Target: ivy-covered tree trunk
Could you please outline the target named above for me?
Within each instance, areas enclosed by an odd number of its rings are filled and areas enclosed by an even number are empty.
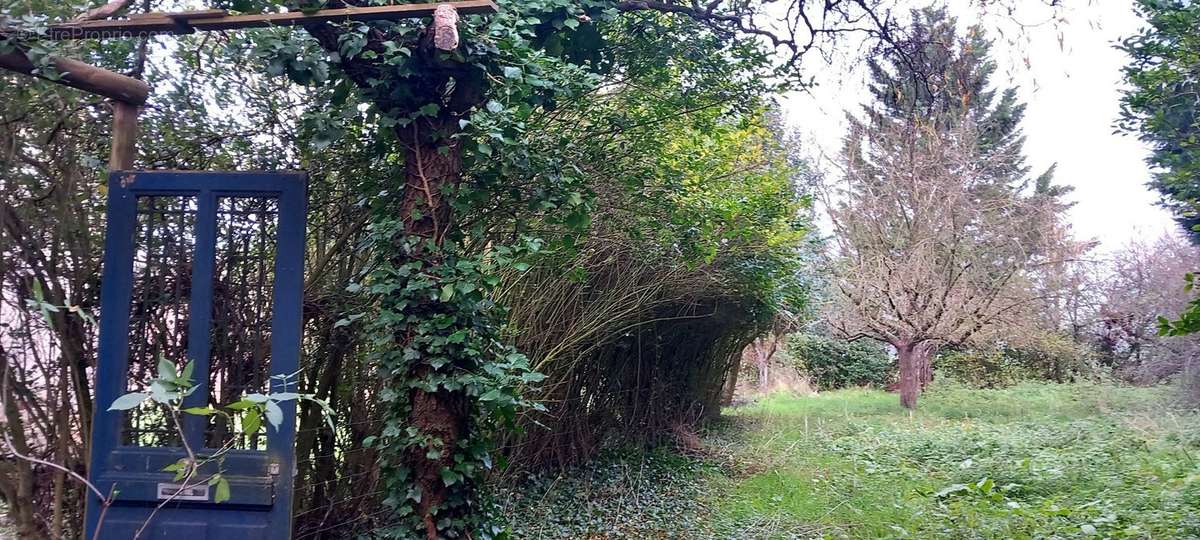
[[[428,383],[415,385],[409,392],[409,423],[427,442],[422,445],[412,445],[406,453],[404,466],[411,471],[413,483],[421,492],[416,508],[430,540],[440,538],[437,523],[439,519],[454,518],[455,510],[442,508],[453,498],[452,487],[469,496],[473,489],[468,478],[449,486],[441,471],[452,467],[455,452],[468,433],[470,414],[469,397],[461,390],[450,391],[438,382],[444,377],[452,377],[454,371],[473,367],[460,365],[452,357],[443,366],[424,356],[409,364],[400,384],[415,381]],[[461,181],[462,163],[458,142],[451,139],[457,120],[444,115],[433,119],[420,119],[397,131],[405,151],[405,183],[401,209],[405,243],[411,248],[406,255],[403,249],[396,254],[395,266],[416,260],[432,274],[445,263],[444,241],[452,214],[445,194]],[[458,317],[452,305],[431,296],[426,303],[409,306],[410,312],[429,320]],[[420,350],[413,333],[421,330],[409,324],[395,340],[406,350]]]
[[[405,184],[401,208],[405,234],[412,237],[419,237],[432,242],[429,246],[419,247],[415,255],[423,258],[433,256],[438,250],[426,249],[431,246],[441,247],[451,219],[451,207],[445,199],[445,190],[453,189],[462,178],[462,157],[458,142],[452,138],[456,131],[457,119],[447,114],[433,118],[420,118],[412,122],[409,126],[397,128],[397,134],[405,151]]]
[[[460,121],[481,101],[485,82],[478,67],[445,59],[446,52],[457,48],[456,13],[449,7],[440,10],[407,57],[413,75],[400,86],[381,84],[396,67],[381,64],[380,58],[394,54],[381,33],[366,34],[363,47],[375,56],[344,57],[339,66],[387,117],[395,121],[394,133],[404,155],[404,173],[386,193],[363,193],[379,203],[369,231],[375,269],[365,281],[366,289],[379,307],[367,329],[375,362],[385,380],[383,397],[389,408],[379,443],[381,461],[381,474],[389,489],[387,504],[396,511],[398,537],[424,536],[429,539],[470,537],[483,526],[476,483],[490,462],[484,439],[475,426],[482,411],[478,402],[486,376],[480,375],[480,363],[490,361],[496,353],[487,318],[478,304],[482,298],[477,262],[461,260],[447,238],[455,233],[451,201],[464,173],[459,139]],[[346,36],[330,25],[313,25],[307,29],[327,51],[340,51]],[[491,366],[497,373],[506,372],[507,366]]]

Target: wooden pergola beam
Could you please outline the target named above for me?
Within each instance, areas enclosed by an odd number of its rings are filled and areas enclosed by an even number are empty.
[[[497,13],[499,7],[491,0],[455,0],[447,2],[325,9],[308,14],[301,12],[271,13],[246,15],[229,15],[225,10],[210,10],[168,13],[148,13],[124,19],[110,19],[64,23],[51,26],[46,37],[53,39],[127,38],[166,34],[184,34],[200,31],[231,30],[277,26],[299,26],[317,23],[355,21],[391,20],[432,16],[439,5],[451,5],[460,15]]]
[[[146,103],[150,88],[145,82],[75,60],[52,56],[51,63],[61,77],[51,81],[112,99],[133,106],[140,106]],[[22,50],[0,54],[0,68],[50,80],[43,76],[35,74],[35,65]]]

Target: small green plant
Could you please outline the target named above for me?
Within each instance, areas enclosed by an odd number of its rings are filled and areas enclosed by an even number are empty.
[[[214,489],[213,502],[220,503],[230,500],[230,484],[223,471],[224,458],[241,437],[259,433],[264,418],[270,427],[278,430],[285,418],[280,403],[290,401],[308,401],[318,405],[327,424],[333,431],[335,413],[328,403],[312,394],[290,391],[297,373],[271,375],[270,382],[280,390],[244,395],[238,400],[223,406],[202,406],[184,407],[183,401],[199,388],[193,381],[195,362],[185,362],[180,366],[161,355],[157,359],[157,377],[145,382],[148,391],[127,393],[114,400],[108,411],[128,411],[148,403],[156,404],[164,409],[172,423],[186,456],[164,467],[162,471],[174,473],[174,481],[180,483],[177,491],[158,505],[134,535],[139,538],[159,510],[190,488],[206,484]],[[235,428],[235,433],[220,448],[193,450],[183,429],[181,419],[183,414],[201,416],[219,415]],[[65,311],[93,325],[97,322],[86,310],[74,305],[56,305],[46,301],[41,283],[34,280],[31,285],[33,297],[25,300],[27,307],[40,312],[46,324],[53,328],[53,314]],[[106,508],[118,494],[115,489],[106,495],[84,477],[58,464],[16,453],[19,458],[61,470],[93,491]],[[0,386],[0,406],[6,393],[8,370],[4,369]],[[5,438],[6,445],[12,450],[12,443]]]
[[[173,496],[163,501],[159,508],[187,489],[205,483],[214,488],[214,502],[221,503],[230,499],[230,485],[223,468],[224,458],[241,436],[249,437],[259,432],[264,418],[270,427],[278,430],[284,419],[283,411],[279,404],[286,401],[305,400],[317,404],[331,429],[333,428],[333,412],[328,403],[312,395],[286,391],[293,377],[287,374],[275,375],[270,378],[282,391],[267,393],[252,393],[224,406],[202,406],[184,407],[183,401],[200,387],[193,383],[194,362],[185,362],[181,367],[160,355],[157,367],[157,377],[148,381],[148,392],[130,392],[119,397],[108,407],[109,411],[124,411],[133,409],[145,403],[153,403],[163,408],[177,431],[186,456],[163,468],[164,472],[172,472],[180,486]],[[184,433],[181,418],[184,414],[202,416],[218,415],[226,419],[236,432],[219,449],[193,449]],[[215,472],[203,473],[214,468]]]
[[[1173,321],[1164,316],[1158,316],[1158,334],[1164,336],[1181,336],[1200,332],[1200,295],[1190,301],[1187,307],[1180,315],[1178,320]],[[1187,273],[1184,277],[1184,291],[1191,294],[1195,289],[1195,273]]]

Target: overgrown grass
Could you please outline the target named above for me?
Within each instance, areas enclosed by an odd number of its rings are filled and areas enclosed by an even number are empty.
[[[630,454],[609,457],[599,467],[580,469],[528,493],[540,497],[539,504],[508,506],[516,538],[829,538],[1200,538],[1200,416],[1168,407],[1163,391],[1096,385],[1024,384],[1004,390],[976,390],[940,383],[924,396],[917,413],[900,410],[896,395],[877,391],[848,390],[807,397],[777,395],[730,412],[732,426],[706,435],[704,456],[696,458]],[[639,484],[631,481],[634,468],[656,471]],[[569,529],[543,526],[569,515]]]
[[[721,507],[734,522],[772,520],[783,525],[778,531],[760,530],[756,537],[787,537],[792,530],[806,526],[817,536],[856,538],[1030,538],[1100,536],[1146,538],[1200,538],[1200,473],[1197,416],[1165,408],[1160,391],[1087,385],[1025,384],[1002,390],[976,390],[946,385],[933,388],[913,415],[897,408],[895,395],[856,389],[803,398],[775,396],[735,413],[745,421],[757,423],[743,449],[769,459],[769,470],[729,483],[730,493]]]

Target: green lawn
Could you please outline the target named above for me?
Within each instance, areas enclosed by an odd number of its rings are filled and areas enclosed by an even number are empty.
[[[690,459],[666,452],[615,455],[562,476],[541,477],[518,491],[537,505],[510,501],[504,509],[516,538],[1114,538],[1200,538],[1200,416],[1166,406],[1166,391],[1105,386],[1027,384],[1004,390],[975,390],[941,384],[923,396],[916,414],[900,410],[896,394],[852,389],[809,397],[778,395],[727,412],[730,421],[705,436],[705,452]]]
[[[945,386],[933,388],[913,415],[898,409],[896,395],[864,390],[833,392],[814,397],[775,396],[735,412],[743,426],[741,460],[761,455],[763,469],[741,478],[712,479],[726,488],[714,503],[722,518],[738,524],[758,538],[820,537],[843,538],[1037,538],[1062,537],[1200,538],[1200,427],[1197,416],[1166,408],[1162,391],[1101,386],[1028,384],[1005,390],[975,390]]]

